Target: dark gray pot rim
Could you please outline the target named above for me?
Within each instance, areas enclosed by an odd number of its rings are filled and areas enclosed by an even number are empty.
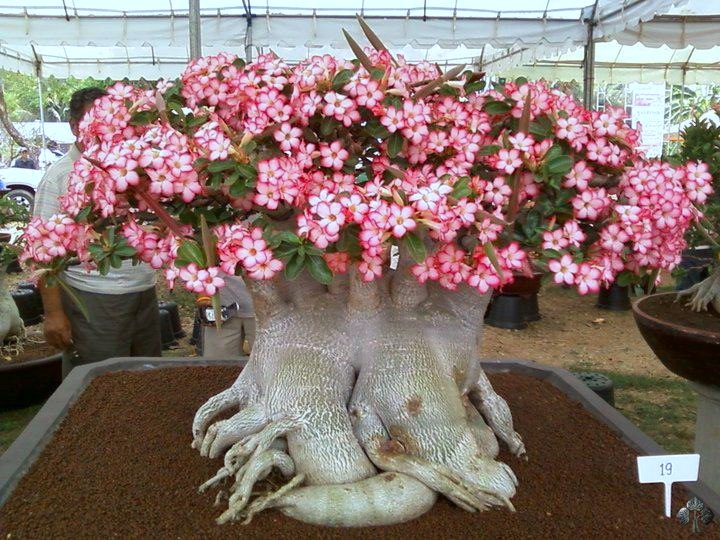
[[[0,506],[6,501],[19,481],[39,456],[71,406],[92,380],[100,374],[125,370],[148,370],[165,367],[188,366],[243,365],[247,360],[211,360],[199,358],[118,358],[75,368],[48,400],[21,434],[0,458]],[[487,373],[520,373],[550,383],[569,398],[580,403],[591,415],[608,426],[641,455],[664,455],[666,451],[569,372],[561,368],[546,366],[527,361],[502,360],[481,362]],[[682,483],[687,490],[695,495],[716,512],[720,514],[720,496],[702,482]]]
[[[668,334],[679,337],[683,336],[687,337],[710,344],[720,344],[720,333],[701,328],[677,324],[670,320],[653,316],[646,312],[643,303],[653,298],[664,297],[677,296],[677,291],[657,293],[641,297],[634,302],[632,306],[634,316],[636,320],[656,329]]]
[[[60,361],[62,360],[62,353],[60,352],[49,356],[31,360],[4,365],[0,365],[0,374],[27,369],[42,365]]]

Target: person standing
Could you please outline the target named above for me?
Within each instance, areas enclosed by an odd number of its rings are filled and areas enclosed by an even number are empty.
[[[256,326],[252,299],[244,282],[241,277],[221,274],[226,284],[219,292],[225,320],[221,324],[219,329],[205,314],[208,310],[213,311],[208,297],[198,299],[198,305],[201,311],[201,318],[203,322],[202,341],[202,353],[205,358],[235,358],[249,353],[255,341]],[[210,313],[211,319],[215,315]]]
[[[35,161],[30,157],[28,149],[23,147],[20,150],[19,156],[14,161],[12,166],[16,168],[35,169],[37,168]]]
[[[144,264],[133,265],[131,260],[125,260],[119,269],[111,268],[108,274],[102,275],[95,271],[87,271],[78,266],[69,267],[61,277],[89,315],[86,319],[78,305],[59,285],[39,284],[45,312],[44,333],[47,344],[63,350],[62,372],[64,378],[73,367],[114,357],[143,356],[152,357],[161,356],[160,320],[155,289],[156,271]],[[39,184],[35,198],[34,215],[47,219],[60,212],[59,198],[67,192],[69,176],[76,160],[81,158],[82,144],[78,138],[67,153],[49,168]],[[90,109],[95,101],[107,94],[103,89],[90,87],[79,90],[72,95],[70,103],[69,121],[73,134],[78,137],[78,125],[86,111]]]

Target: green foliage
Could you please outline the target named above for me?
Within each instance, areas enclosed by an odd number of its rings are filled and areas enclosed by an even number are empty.
[[[120,268],[124,259],[132,258],[136,254],[136,250],[127,244],[125,237],[116,233],[116,228],[112,226],[106,229],[105,233],[98,242],[92,243],[87,247],[93,259],[97,264],[98,271],[103,275],[108,273],[111,268]]]
[[[5,97],[10,117],[14,121],[26,121],[39,118],[40,107],[38,101],[37,81],[35,77],[0,69],[0,80],[4,84]],[[70,97],[78,89],[90,86],[104,87],[113,82],[112,80],[101,81],[90,77],[83,79],[77,79],[73,77],[66,79],[59,79],[52,76],[42,79],[43,101],[43,106],[45,117],[48,121],[67,121],[68,117]]]
[[[692,161],[701,161],[707,164],[716,184],[720,170],[720,127],[715,126],[704,120],[696,119],[680,133],[683,141],[680,151],[679,158],[683,164]]]
[[[680,163],[699,161],[706,163],[709,171],[713,178],[714,193],[709,199],[703,210],[705,217],[705,226],[709,233],[720,233],[720,128],[705,120],[695,119],[690,125],[681,132],[682,142],[679,153],[671,160]],[[690,246],[696,246],[707,244],[707,239],[694,227],[688,231],[686,238]]]
[[[11,225],[23,225],[28,221],[29,217],[27,210],[10,199],[4,198],[0,198],[0,227]],[[0,235],[0,268],[4,269],[17,255],[19,251],[18,246],[7,244],[7,237],[4,235]]]
[[[421,238],[415,232],[409,232],[403,237],[403,241],[414,261],[421,264],[426,258],[427,254],[426,248]]]

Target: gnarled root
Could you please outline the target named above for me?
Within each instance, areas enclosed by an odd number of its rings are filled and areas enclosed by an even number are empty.
[[[275,498],[269,505],[263,503],[262,508],[277,508],[287,516],[306,522],[319,525],[338,527],[359,527],[389,525],[409,521],[422,515],[434,505],[438,495],[423,483],[409,476],[390,472],[385,472],[357,482],[343,484],[307,486],[295,489]],[[258,509],[250,507],[249,513]]]
[[[511,413],[506,401],[495,392],[485,373],[481,370],[476,383],[470,393],[470,400],[482,414],[495,435],[508,445],[509,449],[514,455],[519,457],[525,455],[525,446],[519,434],[514,431]]]
[[[690,296],[691,298],[686,304],[696,312],[707,310],[708,305],[712,305],[715,310],[720,314],[720,265],[714,273],[702,281],[685,290],[678,292],[678,299],[684,297]]]

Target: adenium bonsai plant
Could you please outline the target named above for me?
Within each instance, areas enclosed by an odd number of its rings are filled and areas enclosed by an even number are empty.
[[[470,512],[501,504],[511,509],[517,481],[510,467],[496,460],[499,438],[518,457],[526,452],[505,401],[495,393],[481,367],[479,347],[483,313],[492,290],[535,266],[585,293],[625,276],[640,277],[677,264],[684,234],[710,189],[706,165],[691,164],[674,168],[636,155],[636,133],[624,125],[622,111],[588,112],[573,99],[541,82],[514,81],[485,92],[477,74],[458,68],[443,74],[431,63],[410,64],[389,54],[368,28],[363,27],[377,50],[366,52],[349,39],[358,59],[348,61],[318,55],[293,67],[269,54],[247,65],[235,55],[221,54],[191,61],[180,79],[146,92],[122,83],[113,85],[81,122],[84,157],[75,164],[62,214],[45,221],[34,219],[27,229],[25,258],[55,273],[72,263],[105,270],[127,257],[145,261],[197,294],[212,295],[224,284],[220,271],[244,276],[254,298],[259,333],[249,361],[234,384],[199,408],[193,426],[193,445],[206,457],[224,456],[224,465],[203,489],[231,480],[228,508],[218,520],[247,519],[269,506],[302,520],[329,525],[380,525],[410,520],[431,508],[439,492]],[[291,479],[280,490],[252,498],[254,483],[276,468]],[[213,422],[221,410],[240,409],[228,420]]]
[[[713,306],[716,313],[720,313],[720,266],[717,262],[720,251],[720,199],[716,189],[703,202],[703,214],[688,232],[686,237],[691,247],[703,246],[706,252],[712,253],[715,263],[710,265],[710,274],[706,279],[682,292],[680,296],[691,296],[690,305],[696,311],[706,310],[709,305]],[[707,164],[712,184],[716,186],[720,177],[720,127],[715,126],[706,120],[695,119],[681,134],[683,141],[678,155],[673,157],[673,162],[682,163],[697,161]],[[693,260],[706,262],[705,257]]]
[[[11,295],[7,289],[5,281],[7,266],[17,254],[17,248],[11,241],[12,235],[8,232],[0,232],[0,348],[6,340],[12,339],[17,340],[24,336],[25,328],[17,307]],[[20,224],[27,221],[27,213],[25,209],[9,198],[1,197],[0,202],[0,229],[10,225]]]

